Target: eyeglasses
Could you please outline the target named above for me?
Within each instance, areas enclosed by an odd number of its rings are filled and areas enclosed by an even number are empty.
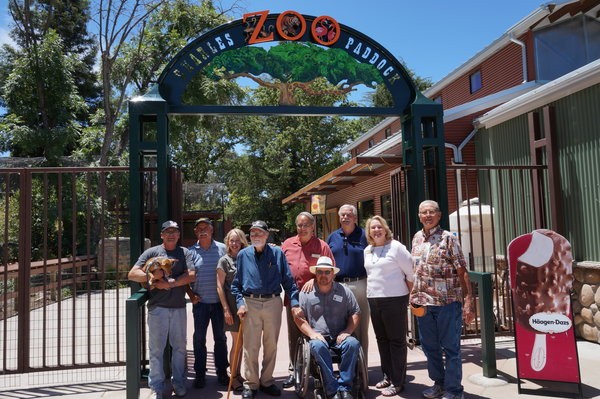
[[[299,229],[304,229],[312,227],[312,224],[296,224],[296,227]]]
[[[319,274],[330,275],[332,271],[330,270],[316,270],[316,274],[321,275]]]

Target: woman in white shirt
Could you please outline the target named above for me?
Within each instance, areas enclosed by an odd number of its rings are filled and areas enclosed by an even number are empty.
[[[411,254],[402,243],[392,238],[392,233],[386,221],[380,216],[373,216],[367,220],[365,228],[366,237],[369,244],[364,251],[364,263],[367,273],[367,296],[371,312],[371,319],[376,337],[380,356],[383,379],[375,385],[382,390],[382,396],[396,396],[403,390],[406,376],[407,345],[406,345],[408,306],[409,295],[413,284],[413,267]]]

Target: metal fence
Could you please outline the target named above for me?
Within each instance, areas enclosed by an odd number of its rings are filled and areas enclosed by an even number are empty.
[[[103,168],[46,168],[0,169],[0,202],[3,212],[0,227],[0,387],[12,386],[21,382],[14,375],[28,372],[30,384],[43,384],[49,373],[59,370],[72,370],[69,375],[64,376],[70,382],[75,374],[93,366],[98,379],[97,367],[105,367],[107,379],[123,379],[122,369],[125,364],[125,300],[131,293],[126,279],[129,268],[128,186],[129,170],[125,167]]]

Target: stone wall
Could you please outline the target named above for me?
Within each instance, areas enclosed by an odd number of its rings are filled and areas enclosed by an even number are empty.
[[[593,262],[586,261],[582,262],[575,262],[573,272],[575,278],[573,286],[574,294],[572,299],[576,336],[592,342],[600,343],[600,314],[599,310],[600,306],[600,262]]]
[[[99,242],[98,251],[98,268],[103,266],[105,272],[111,272],[118,269],[120,273],[126,276],[136,259],[132,260],[130,258],[130,241],[129,237],[110,237],[104,239]],[[144,249],[150,248],[151,243],[147,237],[144,242]]]

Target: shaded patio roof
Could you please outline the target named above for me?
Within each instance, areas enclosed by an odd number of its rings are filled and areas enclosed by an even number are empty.
[[[291,195],[282,200],[282,204],[296,203],[310,201],[311,195],[318,194],[329,194],[354,185],[361,182],[400,166],[402,162],[402,157],[397,155],[382,154],[374,156],[359,156],[352,158],[342,165],[317,179]]]

